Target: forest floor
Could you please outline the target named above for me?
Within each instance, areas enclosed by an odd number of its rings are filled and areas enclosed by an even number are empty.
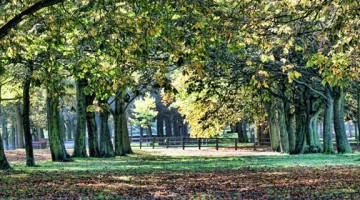
[[[149,149],[142,150],[136,149],[134,154],[125,157],[107,158],[78,158],[71,162],[51,162],[49,150],[35,150],[35,155],[38,167],[30,168],[24,166],[25,160],[25,150],[5,151],[14,171],[0,172],[0,198],[31,199],[43,198],[48,199],[147,199],[275,199],[283,198],[328,199],[360,198],[360,154],[330,155],[317,154],[297,155],[287,155],[268,152],[252,152],[245,150],[236,151],[227,149],[216,150],[212,149],[197,150],[193,149],[184,150],[180,149]]]

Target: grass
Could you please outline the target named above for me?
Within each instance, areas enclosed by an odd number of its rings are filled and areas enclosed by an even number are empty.
[[[17,170],[30,171],[50,171],[54,170],[77,171],[81,171],[88,170],[93,171],[104,170],[113,171],[111,170],[139,173],[145,173],[154,170],[162,170],[181,171],[185,170],[191,172],[221,170],[232,170],[245,167],[248,168],[261,168],[265,167],[275,169],[291,167],[314,167],[337,166],[360,166],[360,154],[348,154],[340,155],[336,154],[332,155],[316,154],[294,155],[270,156],[222,157],[180,157],[160,156],[150,155],[140,151],[141,152],[123,157],[109,158],[98,159],[100,158],[75,158],[73,162],[52,162],[49,160],[41,161],[37,162],[38,166],[39,167],[33,168],[26,167],[23,163],[17,163],[12,166]]]
[[[15,170],[11,172],[0,172],[0,198],[80,198],[97,199],[108,198],[183,198],[190,199],[203,198],[207,199],[224,198],[286,198],[290,197],[315,198],[357,197],[360,186],[360,154],[329,155],[317,154],[298,155],[244,156],[215,157],[201,156],[167,156],[151,155],[145,151],[138,150],[135,154],[123,157],[109,158],[77,158],[72,162],[52,162],[48,159],[37,161],[38,167],[32,168],[26,167],[21,161],[11,162]]]

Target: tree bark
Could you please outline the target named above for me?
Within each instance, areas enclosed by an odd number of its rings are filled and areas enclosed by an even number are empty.
[[[325,90],[325,95],[327,98],[324,112],[323,123],[323,152],[327,154],[331,154],[334,153],[334,149],[332,139],[332,128],[333,124],[332,122],[333,118],[333,114],[334,102],[333,98],[331,94],[331,89],[329,85],[327,83]]]
[[[10,137],[12,149],[14,149],[15,151],[16,147],[16,131],[15,124],[16,123],[12,122],[11,127],[11,137]]]
[[[146,131],[147,129],[147,135],[148,137],[152,137],[152,132],[151,125],[148,125]]]
[[[7,125],[8,125],[7,121],[7,117],[4,113],[0,113],[1,118],[2,130],[2,139],[4,143],[4,149],[7,150],[9,149],[9,135]],[[1,109],[0,111],[1,112]]]
[[[100,157],[100,153],[99,149],[98,140],[97,127],[95,117],[95,112],[93,111],[88,111],[87,109],[86,114],[86,119],[88,134],[89,154],[90,157]],[[95,94],[91,95],[85,95],[85,100],[86,108],[92,105],[95,98]]]
[[[66,151],[63,138],[63,133],[61,132],[60,121],[59,99],[58,95],[54,95],[54,91],[49,91],[49,89],[48,88],[47,97],[47,112],[48,128],[48,132],[52,161],[70,161],[69,156]]]
[[[31,16],[32,15],[43,8],[52,6],[59,3],[66,1],[64,0],[40,0],[36,3],[35,3],[25,10],[18,14],[10,20],[0,28],[0,39],[1,39],[7,35],[10,31],[12,29],[17,25],[23,21],[27,16]]]
[[[311,153],[319,153],[323,151],[319,138],[318,129],[317,125],[318,117],[321,111],[320,107],[310,118],[309,129],[309,134],[310,134],[309,138],[310,138],[308,143],[309,147],[309,150],[307,150]]]
[[[26,157],[26,165],[30,167],[36,166],[35,165],[35,161],[33,151],[32,140],[30,120],[30,85],[32,73],[32,67],[30,66],[29,74],[27,74],[24,80],[23,85],[23,105],[22,122],[24,134],[25,141]]]
[[[348,140],[346,136],[345,126],[344,117],[344,92],[342,87],[337,86],[335,87],[334,88],[334,124],[336,140],[337,148],[338,153],[351,153],[352,151],[351,147]]]
[[[123,148],[125,153],[128,154],[132,154],[133,152],[131,148],[131,143],[129,135],[127,119],[128,119],[126,113],[125,109],[122,114],[123,129],[122,133],[123,139]]]
[[[165,119],[165,129],[166,135],[167,137],[171,137],[172,135],[172,126],[171,119],[170,115],[168,116],[166,116]]]
[[[6,170],[11,169],[11,168],[7,160],[6,156],[4,152],[4,149],[2,139],[0,142],[0,170]],[[1,105],[0,108],[0,117],[2,112],[1,111]],[[1,135],[0,133],[0,138],[2,138]],[[0,99],[0,104],[1,102],[1,97]],[[0,94],[1,96],[1,91]]]
[[[77,118],[76,131],[74,143],[74,148],[73,157],[87,157],[86,146],[86,112],[85,97],[84,90],[88,82],[84,79],[80,79],[76,81],[76,90],[77,110],[76,108],[77,114]]]
[[[360,132],[360,87],[358,86],[359,87],[357,93],[357,129],[356,129],[358,133],[357,135],[358,137],[358,141],[360,141],[360,136],[359,138]]]
[[[115,131],[114,129],[115,141],[114,140],[115,145],[115,155],[119,156],[123,156],[126,155],[124,148],[123,136],[124,124],[123,122],[124,106],[123,96],[125,92],[123,89],[119,89],[121,90],[117,91],[115,102],[114,122]]]
[[[267,102],[266,104],[265,102],[266,109],[268,116],[268,120],[270,128],[270,136],[271,146],[273,151],[280,151],[279,125],[278,123],[276,110],[273,109],[273,103]]]
[[[288,102],[286,102],[285,105],[286,128],[288,133],[289,147],[289,152],[293,152],[295,149],[296,142],[295,127],[295,115],[293,111],[291,109],[291,104]]]
[[[279,128],[280,134],[280,148],[282,153],[289,153],[289,141],[287,129],[286,122],[284,103],[283,100],[279,100],[278,103],[277,107],[278,113]]]
[[[17,142],[17,148],[25,148],[24,135],[23,128],[22,123],[23,125],[22,118],[22,113],[21,104],[18,104],[15,109],[16,119],[16,124]]]
[[[296,143],[294,152],[291,153],[296,154],[300,154],[304,153],[306,144],[306,127],[308,123],[307,122],[307,115],[305,110],[303,109],[300,110],[299,108],[295,110],[296,126]]]
[[[163,116],[159,113],[157,116],[157,136],[159,137],[163,137],[164,135],[164,128],[163,130],[164,123],[163,123],[164,121]]]
[[[107,108],[103,108],[102,112],[98,113],[100,114],[101,123],[100,128],[100,155],[103,157],[113,157],[115,156],[113,146],[111,139],[111,136],[109,128],[108,121],[110,113],[108,109]],[[103,101],[102,105],[104,103]]]

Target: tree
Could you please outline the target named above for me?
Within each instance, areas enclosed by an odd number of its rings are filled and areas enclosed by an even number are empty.
[[[139,125],[142,127],[147,129],[147,133],[149,137],[152,137],[152,133],[151,128],[155,120],[158,113],[156,110],[155,98],[151,97],[150,94],[146,94],[144,98],[138,99],[134,102],[133,115],[132,121],[134,125]]]

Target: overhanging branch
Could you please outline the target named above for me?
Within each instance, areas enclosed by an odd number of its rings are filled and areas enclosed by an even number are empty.
[[[20,13],[13,18],[5,24],[0,28],[0,39],[1,39],[6,36],[9,32],[27,16],[31,15],[35,13],[43,8],[52,6],[59,3],[66,1],[64,0],[41,0],[39,1]]]

